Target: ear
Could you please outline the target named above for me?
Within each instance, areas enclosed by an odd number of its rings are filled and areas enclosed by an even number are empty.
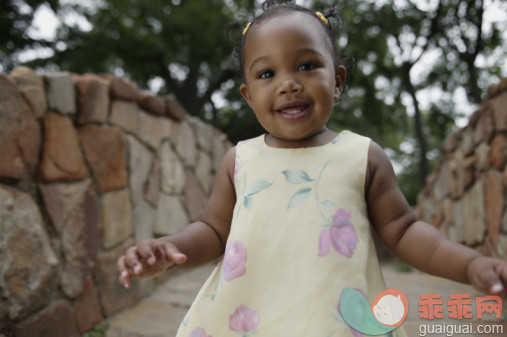
[[[244,84],[241,84],[239,89],[242,96],[248,104],[252,110],[254,108],[254,104],[249,92],[247,85],[243,83]]]
[[[341,96],[341,94],[343,90],[346,78],[346,71],[345,67],[341,65],[337,67],[335,74],[335,83],[334,96],[334,100],[335,102],[339,100]]]

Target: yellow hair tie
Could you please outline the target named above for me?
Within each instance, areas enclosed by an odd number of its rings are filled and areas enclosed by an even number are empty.
[[[247,31],[249,28],[251,24],[251,22],[249,22],[244,29],[242,33],[244,36],[247,32]]]
[[[320,12],[317,11],[315,14],[319,17],[324,24],[327,24],[328,23],[328,19],[324,17],[324,15]]]

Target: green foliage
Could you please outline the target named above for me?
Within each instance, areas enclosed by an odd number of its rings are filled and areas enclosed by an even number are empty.
[[[105,337],[107,334],[107,330],[109,329],[109,325],[107,324],[100,324],[96,325],[89,331],[82,335],[84,336],[81,337]]]
[[[48,45],[48,41],[34,39],[29,36],[27,32],[32,23],[35,11],[43,4],[49,5],[55,12],[59,7],[59,0],[30,0],[25,3],[21,1],[11,0],[2,0],[0,3],[0,68],[6,71],[10,71],[18,64],[17,59],[19,53],[26,50]]]

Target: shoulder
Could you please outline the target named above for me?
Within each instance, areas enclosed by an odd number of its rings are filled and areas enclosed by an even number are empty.
[[[222,160],[219,170],[221,169],[224,170],[230,175],[234,173],[236,150],[237,146],[233,146],[227,151]]]
[[[394,171],[390,160],[387,155],[384,151],[379,144],[371,140],[369,143],[368,152],[367,166],[366,179],[366,189],[369,190],[369,188],[374,182],[376,186],[377,185],[385,186],[384,184],[389,185],[396,182]]]

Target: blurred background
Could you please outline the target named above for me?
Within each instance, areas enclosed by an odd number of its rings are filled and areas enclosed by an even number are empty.
[[[329,127],[336,131],[347,129],[370,136],[384,148],[393,162],[403,191],[412,204],[439,154],[442,142],[446,135],[465,124],[490,85],[507,75],[507,63],[505,56],[507,33],[507,3],[499,0],[349,0],[315,1],[306,0],[297,3],[318,9],[336,6],[342,15],[344,25],[338,39],[342,53],[349,58],[348,89],[341,101],[337,103]],[[0,72],[8,73],[17,66],[25,65],[39,72],[111,73],[131,80],[155,95],[173,95],[190,114],[210,123],[227,134],[233,143],[264,132],[239,94],[231,43],[225,37],[225,27],[235,18],[245,25],[262,1],[223,0],[1,0],[0,5]]]

